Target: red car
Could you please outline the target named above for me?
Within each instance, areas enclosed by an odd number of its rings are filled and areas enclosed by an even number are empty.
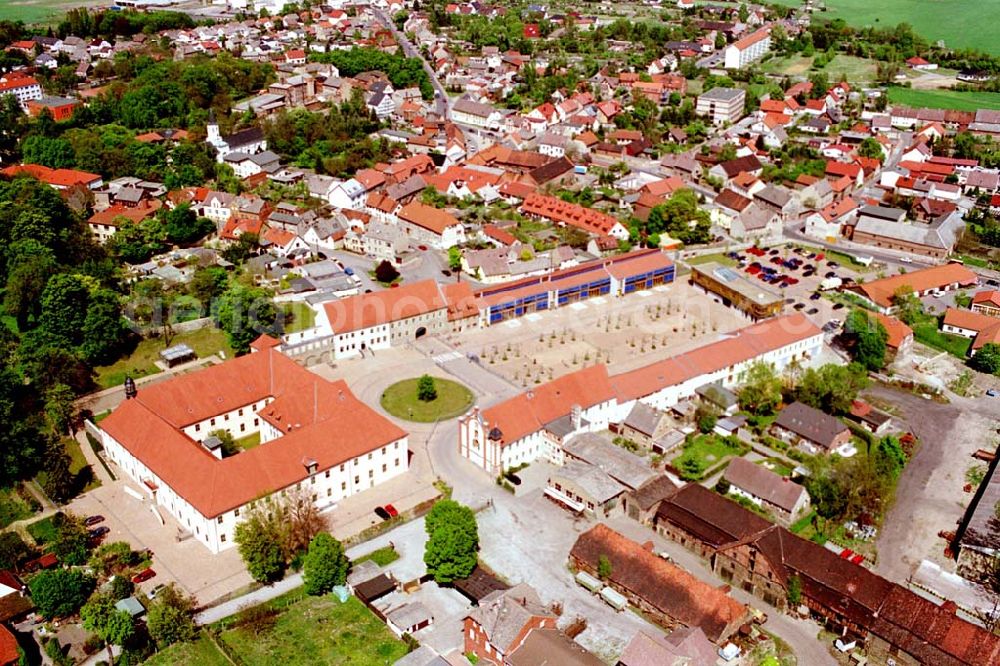
[[[390,517],[394,518],[398,516],[399,514],[398,510],[391,504],[387,504],[384,508],[387,513],[388,513]]]
[[[148,580],[156,576],[155,570],[148,568],[134,575],[131,580],[133,584],[139,584]]]

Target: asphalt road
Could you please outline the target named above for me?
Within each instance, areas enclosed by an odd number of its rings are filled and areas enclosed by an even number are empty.
[[[389,29],[407,57],[420,59],[436,92],[435,101],[438,115],[445,119],[449,118],[449,98],[443,86],[437,78],[435,72],[417,47],[407,38],[405,34],[398,30],[392,20],[382,10],[372,9],[373,13],[379,21]]]

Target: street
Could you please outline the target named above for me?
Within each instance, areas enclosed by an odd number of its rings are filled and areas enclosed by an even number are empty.
[[[393,21],[380,9],[372,8],[372,11],[378,20],[389,29],[407,57],[420,59],[435,91],[435,102],[438,115],[445,119],[449,118],[449,99],[446,91],[436,76],[436,74],[422,54],[402,32],[398,30]]]

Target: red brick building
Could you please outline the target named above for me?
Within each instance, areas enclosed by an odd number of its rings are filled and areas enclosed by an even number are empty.
[[[556,627],[557,616],[543,605],[536,591],[525,583],[506,590],[492,592],[483,598],[464,620],[464,654],[476,654],[480,663],[502,666],[508,657],[523,644],[533,629]]]

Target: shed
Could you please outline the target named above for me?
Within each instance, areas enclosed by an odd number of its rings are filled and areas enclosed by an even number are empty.
[[[470,600],[474,605],[478,605],[481,600],[493,592],[506,590],[510,587],[486,570],[477,566],[468,577],[453,582],[453,587]]]
[[[372,579],[354,586],[354,594],[362,601],[368,604],[388,594],[396,589],[397,585],[396,580],[385,574],[380,574]]]
[[[120,600],[114,605],[116,610],[127,612],[132,618],[137,618],[145,614],[146,610],[139,600],[135,596],[131,596]]]
[[[434,619],[429,609],[422,602],[413,602],[399,607],[386,614],[386,620],[390,629],[398,636],[405,634],[412,634],[432,624]]]

